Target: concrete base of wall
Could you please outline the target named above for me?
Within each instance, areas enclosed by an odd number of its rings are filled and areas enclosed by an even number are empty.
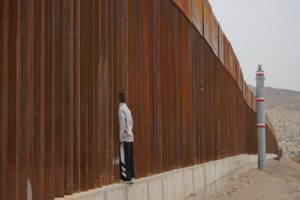
[[[257,168],[257,155],[240,155],[203,164],[171,171],[140,179],[135,180],[134,184],[116,184],[92,190],[85,192],[77,193],[73,195],[62,198],[55,198],[58,200],[179,200],[188,199],[197,193],[201,193],[201,197],[205,197],[210,195],[226,184],[229,176],[238,176],[242,173],[247,171],[252,167]],[[271,159],[277,156],[274,154],[268,154],[266,158]]]

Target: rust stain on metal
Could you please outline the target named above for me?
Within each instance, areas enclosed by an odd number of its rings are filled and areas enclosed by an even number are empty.
[[[187,18],[191,21],[192,21],[192,0],[173,0],[182,11]]]

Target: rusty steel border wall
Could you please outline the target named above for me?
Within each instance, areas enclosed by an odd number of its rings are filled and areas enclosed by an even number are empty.
[[[119,182],[119,166],[118,119],[117,114],[118,106],[117,91],[124,91],[134,119],[135,151],[136,171],[138,178],[174,169],[241,154],[257,154],[256,117],[255,100],[239,72],[238,63],[230,44],[224,35],[215,18],[205,19],[214,15],[205,12],[211,8],[203,6],[201,0],[186,1],[176,0],[178,7],[170,0],[126,0],[122,1],[102,0],[81,1],[77,0],[14,0],[0,0],[0,7],[0,154],[0,200],[25,199],[32,190],[32,199],[50,199],[114,183]],[[267,122],[267,151],[277,153],[277,143],[271,125]]]
[[[243,93],[244,98],[248,105],[252,110],[256,112],[256,100],[255,93],[254,95],[243,78],[243,74],[239,62],[229,41],[224,33],[213,12],[209,0],[171,0],[181,11],[195,27],[200,35],[205,38],[206,42],[207,42],[214,53],[219,59],[226,69],[231,75],[236,82],[240,89]],[[272,125],[269,120],[268,116],[266,116],[266,124],[269,134],[273,135],[275,141],[276,137],[275,131]]]

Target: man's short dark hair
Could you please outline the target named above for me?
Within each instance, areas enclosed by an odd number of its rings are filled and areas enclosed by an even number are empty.
[[[125,94],[121,92],[119,92],[119,99],[121,103],[124,103],[125,101]]]

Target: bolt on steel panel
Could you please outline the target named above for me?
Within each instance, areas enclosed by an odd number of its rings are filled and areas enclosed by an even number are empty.
[[[247,87],[248,87],[246,82],[245,81],[244,79],[243,84],[243,96],[245,100],[246,98],[246,93]]]
[[[225,51],[224,44],[224,34],[222,29],[220,25],[219,26],[219,34],[218,32],[219,36],[218,45],[219,50],[218,52],[218,56],[220,60],[224,67],[225,62],[224,61],[224,55],[225,57],[224,52]]]
[[[250,89],[249,86],[247,92],[248,90],[248,97],[247,95],[248,100],[248,104],[251,109],[252,109],[252,98],[251,94],[252,94]]]
[[[192,21],[196,28],[203,37],[203,0],[192,0]]]
[[[204,31],[204,37],[212,49],[213,45],[212,39],[213,21],[213,15],[211,6],[208,0],[204,0]]]
[[[250,102],[249,105],[250,103],[250,107],[253,111],[254,108],[253,107],[253,95],[250,89],[249,91],[249,95],[250,93],[249,98]]]
[[[224,65],[225,69],[229,72],[227,73],[230,73],[230,52],[231,54],[230,47],[230,43],[227,38],[225,34],[224,36]]]
[[[249,89],[247,85],[245,92],[245,96],[246,94],[245,99],[247,104],[249,107]]]
[[[237,62],[237,75],[238,79],[237,77],[237,83],[241,91],[242,91],[243,87],[243,81],[242,72],[238,59]]]
[[[234,53],[234,51],[231,45],[231,43],[229,43],[229,71],[231,75],[234,79],[235,81],[236,79],[236,75],[235,71],[236,67],[236,57]]]
[[[252,96],[252,108],[255,112],[256,110],[256,100],[255,96],[251,90]]]
[[[218,36],[219,32],[219,24],[214,14],[212,12],[212,28],[211,26],[212,30],[211,32],[212,36],[212,46],[211,46],[213,51],[218,58],[219,56],[219,46],[218,48],[219,34]]]
[[[233,62],[231,68],[231,74],[233,78],[237,84],[238,87],[238,83],[237,70],[237,59],[234,53],[233,48],[232,50],[232,55],[233,59],[232,57]]]
[[[247,103],[247,95],[248,87],[246,82],[244,82],[243,95],[244,98]]]
[[[241,91],[243,90],[243,84],[244,80],[243,76],[242,69],[243,68],[239,67],[240,71],[240,78],[239,82]]]
[[[239,62],[240,61],[236,60],[236,78],[237,76],[236,81],[238,86],[241,90],[240,79],[241,78],[240,75],[241,75],[240,72],[240,67]]]

